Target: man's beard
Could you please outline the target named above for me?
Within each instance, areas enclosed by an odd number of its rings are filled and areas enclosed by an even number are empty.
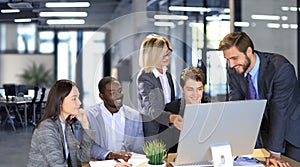
[[[242,66],[241,64],[243,71],[242,72],[236,71],[233,66],[232,70],[233,69],[234,69],[236,73],[240,74],[244,74],[248,69],[250,67],[251,61],[249,57],[245,54],[244,53],[246,60],[243,62],[245,62]]]

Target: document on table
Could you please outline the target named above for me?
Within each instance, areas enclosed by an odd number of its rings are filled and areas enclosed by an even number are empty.
[[[147,164],[148,160],[144,154],[132,153],[132,157],[130,158],[128,162],[133,165],[131,166],[133,167],[147,167]],[[100,167],[98,166],[105,167],[115,167],[113,166],[117,164],[118,163],[114,160],[107,160],[103,161],[90,161],[89,164],[91,167]],[[119,159],[119,160],[123,162],[123,160]]]
[[[242,156],[238,156],[234,161],[234,166],[242,167],[243,166],[259,167],[264,167],[264,165],[258,160],[252,157]]]

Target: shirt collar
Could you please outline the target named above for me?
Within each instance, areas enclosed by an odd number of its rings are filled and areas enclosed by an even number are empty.
[[[246,77],[248,73],[250,73],[251,76],[253,76],[257,75],[259,69],[260,59],[258,55],[256,54],[258,53],[254,53],[256,57],[256,61],[254,66],[250,72],[247,72],[244,73],[244,77]]]
[[[169,69],[165,66],[162,67],[163,71],[163,74],[162,74],[155,68],[152,69],[152,71],[155,77],[158,78],[159,76],[163,76],[166,72],[166,71]]]

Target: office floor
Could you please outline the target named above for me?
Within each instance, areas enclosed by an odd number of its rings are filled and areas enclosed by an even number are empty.
[[[21,126],[16,126],[16,132],[14,132],[10,124],[6,124],[4,127],[0,126],[0,167],[25,167],[27,166],[28,156],[30,145],[32,133],[32,126],[28,126],[27,128],[19,127]]]

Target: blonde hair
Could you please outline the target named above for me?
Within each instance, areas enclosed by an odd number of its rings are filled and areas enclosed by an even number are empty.
[[[153,68],[160,65],[162,60],[165,53],[163,49],[165,44],[172,53],[172,49],[171,44],[167,38],[166,37],[155,34],[151,34],[147,36],[146,36],[143,41],[140,48],[139,63],[140,66],[144,72],[151,72]]]

